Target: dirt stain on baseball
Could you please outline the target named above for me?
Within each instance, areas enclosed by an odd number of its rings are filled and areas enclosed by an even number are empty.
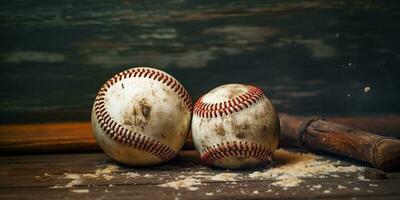
[[[208,143],[209,145],[210,143],[210,141],[209,136],[205,136],[204,139],[205,140],[201,140],[201,144],[204,149],[209,147]]]
[[[170,88],[162,87],[161,89],[168,95],[166,96],[171,96],[173,94],[171,89]]]
[[[141,109],[143,116],[147,119],[148,119],[151,111],[151,106],[147,103],[146,99],[142,99],[139,103],[139,105]]]
[[[244,93],[242,86],[232,86],[234,87],[230,87],[228,92],[229,92],[228,98],[231,99],[235,98],[239,96]]]
[[[273,131],[274,128],[270,126],[272,125],[264,125],[262,129],[263,132],[265,133],[269,133],[272,128]]]
[[[222,124],[218,124],[220,125],[216,125],[214,128],[214,130],[216,134],[221,136],[225,136],[225,130]]]
[[[150,118],[151,108],[150,104],[148,103],[147,99],[144,98],[134,103],[133,109],[128,109],[123,115],[123,123],[133,128],[133,130],[137,130],[139,128],[143,130],[144,130]]]
[[[236,134],[236,137],[239,139],[244,139],[246,136],[247,135],[243,132],[239,132],[241,133]]]
[[[235,130],[238,130],[238,133],[235,134],[235,137],[239,139],[243,139],[246,138],[247,134],[245,133],[249,133],[247,132],[251,131],[249,124],[247,122],[242,124],[238,124],[234,122],[232,122],[232,126],[233,126]]]

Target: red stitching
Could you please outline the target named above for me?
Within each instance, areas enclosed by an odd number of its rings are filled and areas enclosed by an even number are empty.
[[[242,156],[250,157],[259,160],[263,162],[270,161],[272,157],[272,150],[259,144],[257,144],[250,142],[246,142],[240,141],[238,142],[234,141],[232,142],[227,142],[218,144],[205,148],[200,154],[200,159],[205,163],[209,165],[213,164],[216,161],[225,158],[229,157]]]
[[[168,86],[175,91],[184,102],[190,111],[192,107],[190,96],[184,87],[180,84],[172,77],[164,73],[148,68],[132,68],[119,73],[105,83],[97,94],[94,105],[94,111],[97,118],[102,129],[109,137],[118,142],[150,153],[164,160],[168,160],[174,157],[178,153],[168,146],[146,136],[131,131],[123,127],[112,119],[105,107],[105,96],[109,88],[117,82],[129,77],[144,77],[158,81]],[[174,82],[174,86],[169,86],[170,82]]]
[[[223,102],[215,103],[207,103],[203,102],[203,96],[199,98],[197,102],[195,103],[193,113],[198,116],[204,118],[214,118],[219,117],[224,115],[228,115],[242,110],[256,103],[264,97],[263,91],[259,88],[254,86],[250,86],[247,92],[239,96],[229,100]]]

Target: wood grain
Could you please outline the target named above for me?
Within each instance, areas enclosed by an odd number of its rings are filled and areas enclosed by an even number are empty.
[[[364,161],[379,169],[386,170],[395,170],[400,168],[400,142],[397,138],[380,136],[376,134],[325,120],[320,118],[314,117],[306,118],[284,114],[280,114],[281,134],[281,145],[302,147],[316,152],[323,151],[345,156],[358,160]]]
[[[193,151],[183,151],[171,162],[148,168],[132,168],[116,163],[102,153],[33,155],[13,156],[0,156],[0,199],[30,199],[34,198],[47,199],[73,198],[88,199],[139,199],[148,198],[151,193],[151,199],[226,199],[280,199],[284,198],[307,199],[339,199],[346,198],[369,199],[394,199],[400,197],[398,186],[400,182],[400,173],[388,173],[389,179],[365,181],[359,179],[360,174],[353,172],[345,174],[330,174],[329,178],[307,178],[297,187],[285,188],[272,186],[273,179],[261,180],[255,180],[247,176],[254,171],[235,171],[242,175],[235,181],[213,181],[202,178],[202,183],[197,191],[191,191],[184,189],[163,188],[157,185],[194,175],[199,172],[208,175],[213,175],[230,171],[213,169],[200,165],[197,153]],[[81,175],[94,172],[98,169],[104,168],[107,164],[119,167],[117,171],[112,174],[113,179],[107,180],[101,177],[93,178],[83,178],[81,183],[70,188],[51,188],[56,185],[65,185],[72,180],[65,178],[65,173]],[[87,189],[90,193],[74,193],[73,189]],[[126,172],[138,173],[140,176],[132,178],[127,177]],[[322,188],[311,191],[309,187],[320,184]],[[338,185],[346,186],[346,189],[338,189]],[[341,162],[344,167],[352,163]],[[330,193],[323,192],[330,189]],[[258,195],[253,191],[258,190]],[[327,161],[330,158],[322,158]]]
[[[86,122],[87,123],[62,123],[40,124],[29,124],[7,125],[0,125],[0,152],[19,153],[48,153],[94,151],[99,150],[94,137],[91,131],[91,124]]]

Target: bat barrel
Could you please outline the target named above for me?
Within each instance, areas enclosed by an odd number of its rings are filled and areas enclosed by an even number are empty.
[[[394,170],[399,168],[400,166],[400,141],[394,138],[382,138],[376,142],[371,152],[371,158],[373,166],[377,168],[389,171],[390,170]]]

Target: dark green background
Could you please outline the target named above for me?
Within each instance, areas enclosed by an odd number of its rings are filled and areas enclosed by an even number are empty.
[[[255,84],[263,88],[279,111],[300,115],[360,115],[400,113],[399,76],[400,60],[400,6],[398,1],[208,1],[65,1],[41,1],[12,0],[0,2],[0,123],[88,120],[94,96],[102,83],[116,73],[134,66],[153,66],[164,70],[176,77],[190,92],[194,100],[202,94],[219,85],[234,82]],[[364,87],[371,87],[369,92],[364,91]]]

